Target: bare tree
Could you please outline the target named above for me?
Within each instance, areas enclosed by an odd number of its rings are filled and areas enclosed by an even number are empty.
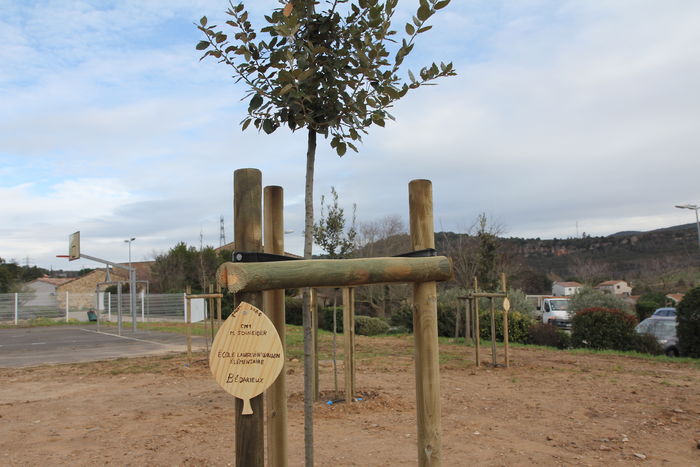
[[[404,221],[398,215],[390,215],[375,221],[360,223],[358,229],[356,256],[365,257],[391,256],[409,251],[410,244]],[[404,299],[407,295],[407,287],[403,285],[372,285],[365,287],[359,288],[357,292],[357,301],[370,307],[377,316],[386,317],[390,312],[392,301]]]

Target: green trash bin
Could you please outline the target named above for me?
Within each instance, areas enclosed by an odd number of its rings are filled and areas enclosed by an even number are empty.
[[[90,310],[87,312],[87,316],[90,322],[96,322],[97,320],[97,316],[94,310]]]

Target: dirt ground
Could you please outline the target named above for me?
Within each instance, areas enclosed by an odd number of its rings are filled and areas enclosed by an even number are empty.
[[[700,466],[700,365],[651,361],[630,357],[585,354],[524,348],[511,348],[511,368],[475,367],[472,348],[454,344],[441,345],[442,434],[442,457],[444,466],[595,465],[645,465]],[[216,384],[208,370],[204,352],[189,367],[183,354],[99,362],[0,370],[0,466],[88,465],[153,466],[222,466],[234,464],[233,398]],[[315,407],[315,463],[320,466],[377,466],[416,465],[415,392],[411,337],[358,338],[357,386],[364,400],[351,404],[318,402]],[[302,363],[293,357],[287,364],[289,399],[289,466],[303,465]],[[321,387],[324,392],[333,390],[332,361],[321,361]],[[482,362],[490,361],[490,349],[483,349]]]

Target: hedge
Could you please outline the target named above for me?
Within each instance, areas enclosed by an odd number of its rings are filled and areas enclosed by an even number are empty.
[[[574,315],[572,321],[572,333],[571,338],[573,346],[596,349],[629,350],[634,350],[636,337],[635,327],[638,320],[633,316],[622,311],[615,309],[594,307],[581,310]]]

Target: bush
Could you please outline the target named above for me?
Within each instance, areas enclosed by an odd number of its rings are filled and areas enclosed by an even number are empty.
[[[677,333],[681,355],[696,358],[700,358],[700,287],[696,287],[687,293],[677,307]]]
[[[637,322],[636,318],[631,315],[616,309],[595,307],[582,310],[573,315],[571,340],[574,347],[581,347],[597,349],[633,350],[637,336],[634,329]]]
[[[570,305],[572,314],[585,309],[594,308],[603,308],[620,310],[624,310],[627,308],[627,304],[620,298],[612,294],[604,293],[589,286],[584,286],[575,294],[571,298]]]
[[[658,342],[656,337],[650,334],[645,333],[636,335],[634,341],[634,350],[641,353],[645,353],[655,355],[659,355],[663,353],[663,350],[661,346]]]
[[[319,328],[329,331],[333,332],[333,307],[325,307],[319,310]],[[343,309],[341,305],[336,308],[336,330],[339,334],[343,332]]]
[[[535,322],[530,327],[528,331],[528,343],[530,344],[554,347],[561,349],[564,349],[569,347],[571,343],[571,337],[567,332],[552,325],[540,322]]]
[[[534,319],[527,315],[519,312],[510,312],[508,321],[509,335],[509,342],[527,343],[529,339],[529,330],[534,323]],[[479,334],[482,339],[491,339],[491,324],[490,311],[480,311],[480,330]],[[494,313],[495,317],[496,339],[501,342],[504,336],[503,327],[503,312],[497,309]]]
[[[285,321],[287,324],[298,325],[303,325],[302,309],[303,311],[303,301],[301,298],[285,296]]]
[[[385,321],[379,318],[357,315],[355,318],[355,333],[358,335],[371,336],[381,334],[386,334],[389,330],[389,324]]]
[[[412,332],[413,328],[413,315],[412,306],[404,305],[392,313],[389,320],[389,324],[394,327],[405,329],[409,332]]]
[[[638,320],[641,321],[652,315],[656,309],[664,306],[666,299],[664,294],[660,292],[645,293],[640,297],[635,306],[635,310]]]

